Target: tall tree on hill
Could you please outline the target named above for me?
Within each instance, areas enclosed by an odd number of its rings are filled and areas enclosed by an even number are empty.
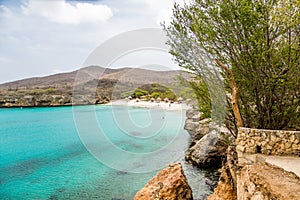
[[[211,66],[206,65],[208,59],[212,63],[215,58],[220,62],[214,66],[222,64],[232,71],[239,93],[238,98],[242,121],[246,127],[273,129],[299,129],[300,69],[300,0],[218,0],[214,1],[206,0],[195,0],[181,7],[175,3],[171,25],[165,28],[169,39],[168,43],[171,48],[171,53],[180,66],[202,77],[211,72]],[[229,77],[224,76],[225,82],[229,86]],[[236,125],[236,118],[230,117],[231,121]]]

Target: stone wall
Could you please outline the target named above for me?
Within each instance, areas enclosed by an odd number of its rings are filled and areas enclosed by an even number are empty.
[[[274,130],[254,129],[244,128],[239,128],[238,136],[236,140],[237,150],[244,153],[260,153],[268,155],[293,155],[300,156],[300,131],[296,131]]]

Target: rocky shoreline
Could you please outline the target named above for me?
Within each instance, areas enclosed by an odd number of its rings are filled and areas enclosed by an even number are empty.
[[[231,136],[229,130],[224,126],[222,127],[218,126],[211,121],[211,119],[203,118],[200,111],[193,109],[188,109],[186,112],[186,119],[184,128],[188,131],[191,136],[192,140],[189,148],[185,156],[185,160],[195,166],[204,170],[208,171],[208,180],[206,183],[210,186],[212,193],[217,185],[221,174],[221,167],[226,163],[227,153],[226,155],[228,144],[235,142],[234,141],[234,137]]]
[[[215,168],[219,168],[222,166],[222,162],[226,159],[226,150],[229,144],[234,142],[234,137],[231,136],[229,130],[224,126],[219,126],[210,120],[212,119],[202,118],[200,111],[192,109],[188,109],[186,112],[185,130],[187,130],[191,136],[192,139],[190,147],[186,154],[185,159],[189,162],[198,167],[204,169]]]
[[[197,111],[187,111],[188,120],[184,128],[188,129],[193,139],[192,146],[188,151],[186,155],[186,160],[197,166],[202,168],[215,166],[220,163],[222,167],[220,170],[221,174],[214,188],[213,193],[206,199],[211,200],[260,199],[298,199],[300,194],[300,177],[292,171],[283,170],[287,167],[282,168],[270,163],[268,156],[278,156],[277,159],[283,159],[283,163],[286,158],[279,158],[283,155],[290,155],[289,159],[299,163],[300,142],[299,131],[267,130],[243,128],[239,128],[238,139],[231,137],[225,129],[213,129],[214,125],[208,120],[202,119]],[[276,143],[272,142],[276,139]],[[250,155],[243,155],[246,153]]]
[[[186,153],[185,160],[197,167],[205,170],[210,169],[214,170],[210,178],[207,182],[211,187],[212,194],[201,199],[215,200],[258,199],[285,199],[298,200],[300,193],[300,178],[292,171],[287,171],[280,167],[274,165],[265,160],[267,156],[261,153],[270,152],[265,150],[271,149],[263,145],[262,138],[280,136],[278,140],[286,142],[290,141],[291,145],[284,145],[283,144],[280,153],[276,152],[271,153],[275,155],[291,155],[290,159],[300,163],[299,154],[300,147],[299,136],[299,132],[286,131],[285,137],[281,136],[283,131],[240,128],[239,131],[240,136],[236,139],[230,135],[226,128],[216,126],[211,120],[202,118],[200,112],[189,109],[187,111],[185,128],[190,134],[192,139],[190,147]],[[156,188],[157,190],[150,192],[161,195],[165,195],[172,194],[167,198],[155,198],[150,197],[145,199],[190,199],[191,188],[186,187],[186,179],[182,170],[180,176],[168,169],[174,165],[171,165],[158,173],[157,177],[147,184],[147,188]],[[183,183],[182,187],[178,185],[175,187],[164,186],[164,180],[160,173],[167,174],[168,183],[174,174],[174,179],[180,179],[179,183]],[[261,146],[261,148],[252,148],[253,138],[247,139],[241,137],[250,137],[249,131],[258,138],[256,144]],[[248,156],[243,154],[247,149],[242,152],[238,151],[244,146],[253,151]],[[297,151],[290,152],[291,146]],[[248,146],[243,143],[250,141]],[[146,190],[143,188],[139,194]],[[169,191],[164,193],[159,193],[162,191]],[[174,197],[174,193],[180,195]]]
[[[185,160],[192,165],[201,169],[207,172],[206,180],[205,182],[210,188],[212,193],[217,185],[221,174],[220,169],[223,163],[226,163],[226,153],[228,145],[229,132],[226,128],[217,126],[209,119],[204,119],[199,111],[192,109],[186,109],[186,119],[184,128],[188,131],[191,136],[191,144],[185,156]],[[171,164],[161,171],[142,188],[136,195],[135,199],[166,199],[162,197],[168,197],[167,199],[193,199],[191,188],[186,187],[187,180],[181,168],[180,162],[176,164]],[[170,185],[170,180],[177,180],[176,183],[182,183],[182,185],[174,184],[174,188]],[[174,172],[173,167],[175,166],[181,170]],[[207,199],[209,196],[204,196],[200,199]],[[174,196],[176,194],[179,196]]]
[[[106,104],[110,101],[108,98],[104,97],[102,98],[98,97],[80,96],[76,97],[76,101],[73,101],[73,97],[71,95],[65,94],[47,94],[43,93],[46,91],[44,91],[39,94],[6,94],[0,97],[0,108],[6,108],[29,107],[50,107],[61,106],[84,105]],[[1,96],[1,92],[0,90],[0,94]]]

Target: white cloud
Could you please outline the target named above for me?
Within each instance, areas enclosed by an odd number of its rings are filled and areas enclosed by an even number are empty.
[[[5,64],[13,62],[13,61],[8,58],[0,56],[0,62],[1,64]]]
[[[145,8],[151,9],[155,16],[154,15],[157,24],[159,25],[163,22],[165,22],[167,24],[169,24],[171,20],[173,6],[175,2],[180,5],[183,5],[185,1],[186,0],[169,0],[165,1],[159,0],[130,0],[136,4],[138,3],[143,4],[144,4]]]
[[[178,2],[183,0],[119,0],[57,0],[18,0],[17,3],[9,3],[13,1],[4,1],[4,3],[0,3],[0,69],[2,69],[0,76],[0,83],[32,76],[40,76],[60,71],[71,71],[79,68],[92,50],[105,41],[118,34],[140,28],[162,28],[159,24],[163,21],[168,22],[172,11],[171,11],[174,1]],[[134,61],[139,58],[133,57],[134,62],[126,61],[117,63],[121,66],[140,64]]]
[[[3,5],[0,5],[0,12],[1,16],[6,17],[7,17],[7,18],[12,16],[12,14],[11,10],[7,7]]]
[[[42,17],[46,18],[51,21],[64,24],[74,24],[87,23],[102,22],[106,21],[112,17],[113,13],[111,9],[107,6],[98,4],[84,3],[80,2],[72,4],[63,0],[46,0],[42,1],[38,0],[30,0],[22,5],[22,10],[25,15],[29,15],[37,17]]]

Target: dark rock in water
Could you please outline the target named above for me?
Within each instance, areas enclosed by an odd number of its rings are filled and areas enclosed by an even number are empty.
[[[168,167],[162,170],[152,179],[135,195],[134,200],[154,200],[158,199],[169,200],[191,200],[193,199],[192,195],[192,191],[183,172],[182,167],[180,163],[176,163],[168,166]]]
[[[134,136],[138,136],[143,135],[141,133],[136,131],[132,131],[131,133],[130,131],[130,135]]]
[[[227,146],[223,140],[220,135],[216,130],[213,130],[207,134],[198,141],[194,146],[190,148],[186,154],[185,158],[187,161],[192,163],[192,164],[201,168],[209,168],[213,167],[216,168],[221,167],[222,163],[222,159],[224,159]]]
[[[129,173],[125,171],[124,171],[118,171],[117,174],[120,175],[124,175]]]
[[[59,199],[57,195],[51,195],[49,198],[49,200],[58,200]]]
[[[221,173],[220,169],[209,168],[211,169],[207,169],[203,170],[205,171],[205,178],[204,180],[205,184],[209,186],[211,192],[213,192],[215,187],[217,186]]]
[[[138,162],[134,162],[133,165],[135,168],[141,168],[147,165],[144,163]]]
[[[236,184],[237,184],[236,179],[236,174],[237,158],[237,154],[234,147],[233,146],[229,146],[226,153],[227,159],[226,157],[227,162],[224,162],[222,168],[219,180],[217,185],[214,190],[214,193],[207,198],[209,200],[217,200],[222,199],[235,200],[237,199],[237,195]],[[265,198],[268,199],[272,199],[270,198]]]
[[[60,188],[56,190],[56,193],[62,193],[66,191],[66,189],[64,188]]]
[[[213,179],[211,179],[207,178],[205,181],[205,182],[209,187],[212,192],[217,185],[218,183],[218,178],[213,177]]]

